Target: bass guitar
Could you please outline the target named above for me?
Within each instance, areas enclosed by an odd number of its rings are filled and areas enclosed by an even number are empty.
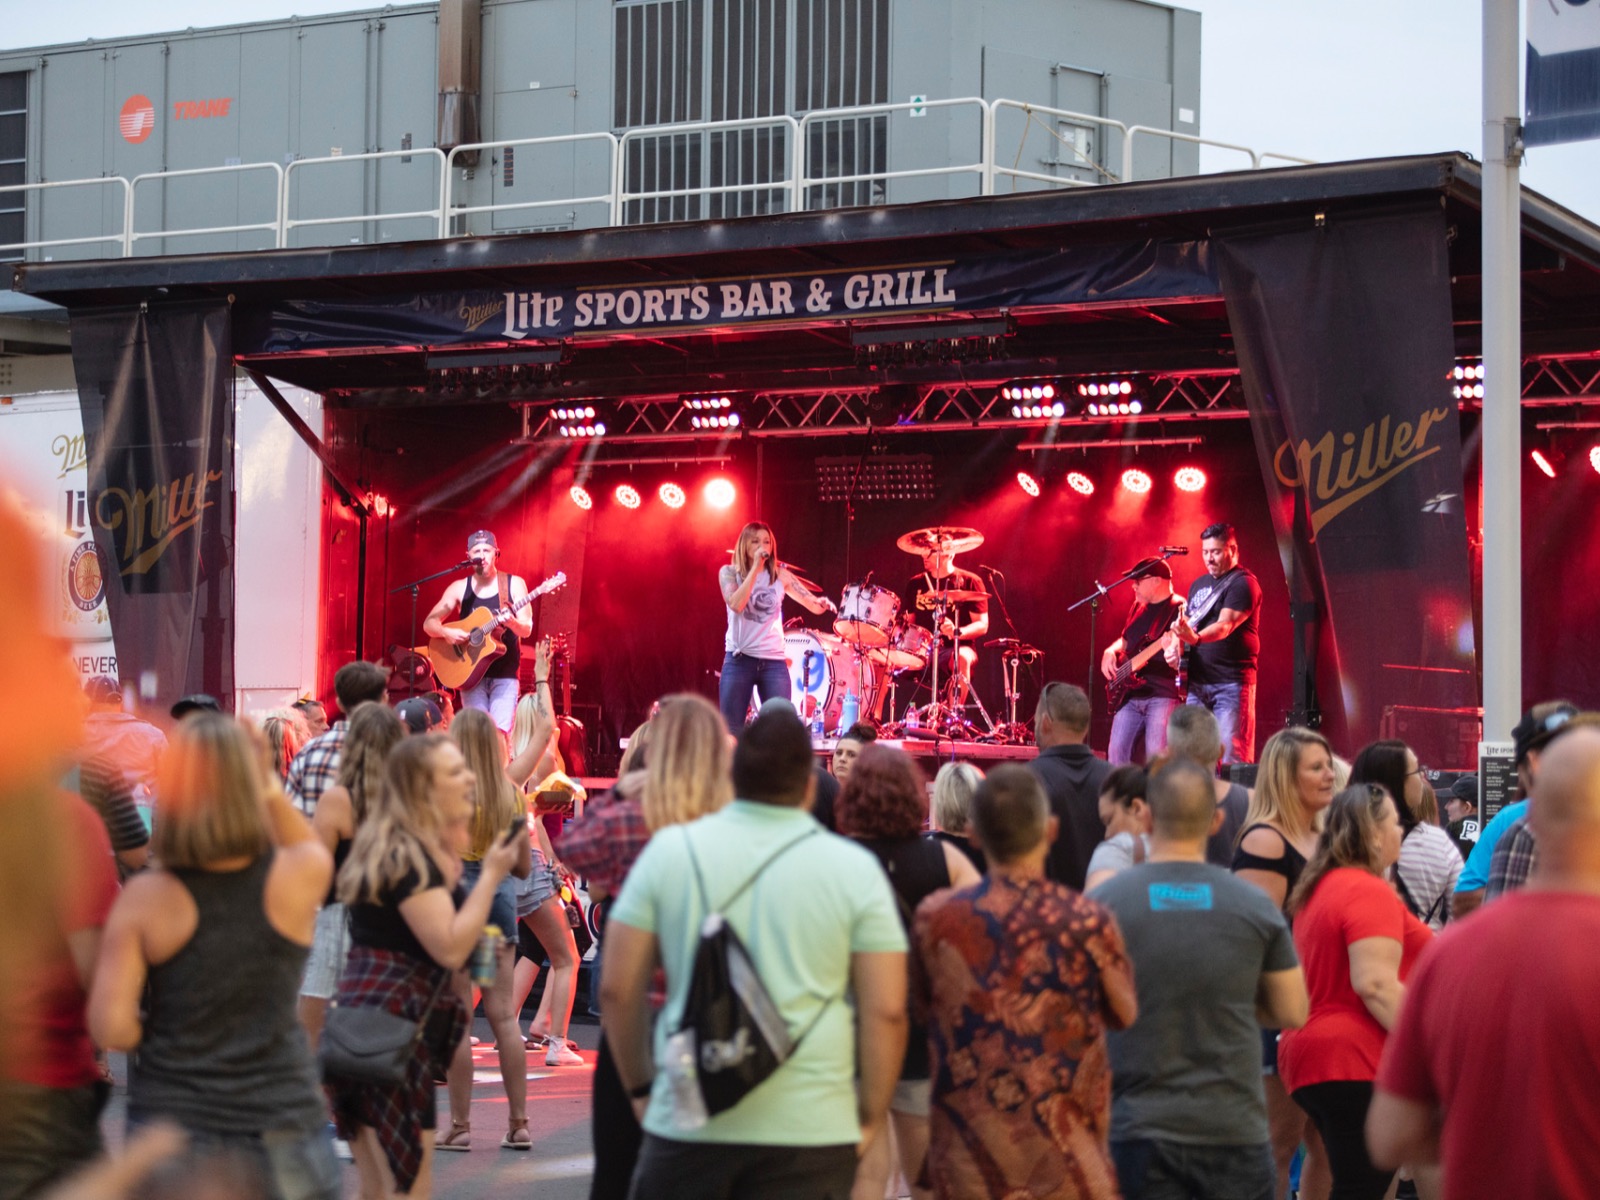
[[[456,689],[470,688],[480,681],[487,670],[505,651],[505,644],[494,635],[517,613],[535,599],[560,588],[567,583],[565,572],[557,572],[529,591],[526,596],[498,613],[486,607],[476,607],[463,619],[445,623],[445,628],[462,630],[470,635],[465,642],[456,645],[444,638],[433,638],[420,650],[427,655],[440,682],[446,687]]]
[[[1137,672],[1156,655],[1162,651],[1164,646],[1164,635],[1157,635],[1143,649],[1120,664],[1106,685],[1109,712],[1114,713],[1120,709],[1128,694],[1144,684],[1144,680]]]

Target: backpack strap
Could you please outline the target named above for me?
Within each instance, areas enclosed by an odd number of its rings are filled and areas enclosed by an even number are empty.
[[[813,828],[782,846],[768,856],[746,880],[718,907],[711,904],[700,865],[693,849],[686,825],[683,834],[686,849],[689,855],[702,901],[708,915],[725,911],[747,890],[751,887],[763,871],[777,859],[801,842],[818,833],[821,829]]]

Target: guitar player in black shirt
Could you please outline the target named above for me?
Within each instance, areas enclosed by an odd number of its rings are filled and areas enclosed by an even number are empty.
[[[1192,583],[1184,613],[1175,629],[1185,663],[1187,703],[1203,705],[1218,719],[1224,748],[1222,764],[1255,762],[1255,697],[1260,643],[1258,625],[1262,591],[1253,573],[1239,565],[1239,548],[1233,526],[1218,522],[1202,530],[1202,557],[1208,573]]]
[[[1115,765],[1132,762],[1135,744],[1143,738],[1143,761],[1149,762],[1166,748],[1168,717],[1181,702],[1176,672],[1163,653],[1164,643],[1183,609],[1183,601],[1173,593],[1171,567],[1161,558],[1146,558],[1135,567],[1132,575],[1136,600],[1120,637],[1106,648],[1101,661],[1101,672],[1106,679],[1113,718],[1107,760]],[[1134,662],[1146,650],[1150,651],[1141,665]]]

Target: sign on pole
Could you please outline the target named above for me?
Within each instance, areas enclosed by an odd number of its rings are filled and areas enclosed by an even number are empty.
[[[1527,0],[1526,86],[1524,140],[1529,146],[1600,138],[1600,4],[1590,0]]]

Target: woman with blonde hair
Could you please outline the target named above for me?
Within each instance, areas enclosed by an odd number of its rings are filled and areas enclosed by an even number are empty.
[[[1401,856],[1403,828],[1394,797],[1380,784],[1365,782],[1340,791],[1328,809],[1325,829],[1289,900],[1296,946],[1311,999],[1309,1016],[1303,1028],[1283,1033],[1280,1056],[1283,1085],[1318,1128],[1331,1165],[1333,1195],[1351,1200],[1382,1200],[1395,1173],[1375,1167],[1366,1149],[1364,1131],[1375,1078],[1387,1035],[1397,1019],[1408,975],[1433,933],[1409,911],[1386,877]]]
[[[377,1007],[423,1026],[402,1084],[392,1086],[337,1079],[327,1088],[340,1134],[349,1141],[359,1168],[363,1200],[398,1194],[427,1196],[431,1189],[436,1114],[434,1086],[466,1032],[469,1017],[459,996],[448,987],[450,973],[464,967],[480,937],[499,885],[519,858],[521,838],[508,828],[485,852],[479,878],[469,892],[462,884],[462,854],[471,850],[474,778],[455,742],[441,734],[410,735],[396,745],[385,760],[385,783],[357,830],[347,860],[338,877],[338,897],[348,908],[352,947],[337,999],[343,1007]]]
[[[744,727],[753,689],[762,701],[790,696],[792,688],[786,657],[781,608],[786,595],[813,613],[838,610],[829,598],[812,593],[778,560],[775,536],[770,526],[757,520],[743,527],[733,550],[733,562],[720,568],[718,579],[728,621],[719,687],[720,708],[728,730],[736,734]]]
[[[168,1118],[188,1131],[192,1156],[238,1159],[277,1196],[338,1198],[340,1181],[309,1046],[295,1016],[295,997],[311,944],[316,915],[332,874],[331,858],[285,795],[263,739],[255,730],[221,714],[197,713],[175,725],[159,770],[153,847],[160,865],[133,878],[113,906],[105,930],[88,1006],[89,1033],[105,1049],[131,1051],[128,1118],[133,1127]]]
[[[632,736],[617,787],[607,797],[598,797],[561,837],[560,845],[565,861],[586,877],[591,896],[600,899],[619,893],[628,873],[654,832],[669,825],[689,822],[725,806],[732,798],[729,737],[720,712],[702,697],[689,693],[664,697],[655,715]],[[642,1132],[616,1070],[608,1044],[602,1036],[593,1079],[591,1127],[595,1161],[589,1200],[625,1200],[642,1140]]]
[[[346,861],[355,833],[382,784],[385,759],[390,750],[405,736],[405,726],[390,707],[370,700],[357,705],[348,718],[335,785],[322,794],[312,818],[312,830],[331,855],[336,873]],[[318,1045],[328,1004],[335,992],[350,948],[345,908],[337,899],[332,883],[317,919],[314,943],[300,991],[299,1014],[311,1046]]]
[[[1302,727],[1289,727],[1271,735],[1262,751],[1254,790],[1231,866],[1240,879],[1259,887],[1287,915],[1288,900],[1316,848],[1320,816],[1335,797],[1336,759],[1325,737]],[[1278,1032],[1263,1029],[1263,1076],[1273,1154],[1278,1177],[1276,1196],[1286,1195],[1290,1163],[1297,1148],[1303,1141],[1308,1152],[1299,1193],[1308,1200],[1323,1200],[1329,1191],[1327,1160],[1315,1127],[1289,1097],[1277,1072]]]
[[[986,860],[981,848],[968,833],[972,798],[984,778],[984,773],[971,763],[944,763],[936,773],[931,804],[932,832],[934,837],[955,847],[969,859],[980,874],[986,871]]]

